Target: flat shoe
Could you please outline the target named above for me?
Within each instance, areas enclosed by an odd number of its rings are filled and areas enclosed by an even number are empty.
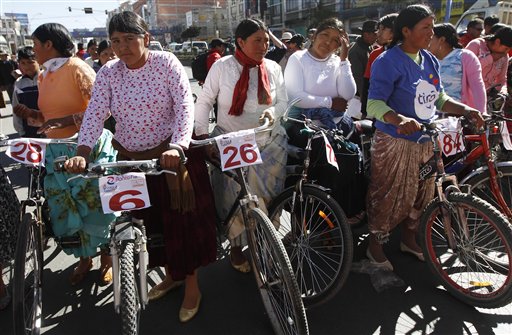
[[[424,256],[422,252],[417,252],[410,248],[405,244],[402,241],[400,244],[400,250],[405,253],[408,253],[415,256],[419,260],[424,262],[425,260]]]
[[[112,269],[110,266],[105,272],[105,269],[101,270],[100,283],[102,285],[107,285],[111,283],[113,279],[112,270]]]
[[[174,281],[173,283],[166,288],[161,290],[162,289],[157,289],[156,286],[152,288],[151,289],[148,293],[148,299],[149,301],[153,301],[161,298],[167,294],[168,292],[181,286],[184,282],[185,281]]]
[[[383,262],[379,262],[375,260],[371,254],[369,249],[366,250],[366,255],[372,264],[385,270],[392,271],[394,270],[393,265],[389,262],[391,261],[387,260]]]
[[[91,269],[93,265],[92,259],[91,259],[87,268],[86,271],[82,272],[77,272],[78,267],[75,268],[70,278],[70,282],[72,286],[76,286],[78,284],[82,282]]]
[[[230,255],[230,262],[233,268],[238,271],[242,273],[248,273],[251,271],[251,267],[249,262],[246,259],[244,263],[238,265],[233,263],[231,256],[231,253]]]
[[[188,309],[181,307],[179,313],[179,318],[180,322],[184,323],[190,321],[197,313],[198,312],[201,300],[201,295],[199,295],[196,305],[197,306],[192,309]]]

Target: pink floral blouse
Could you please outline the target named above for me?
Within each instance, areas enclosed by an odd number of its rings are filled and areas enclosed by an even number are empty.
[[[188,148],[193,129],[194,113],[194,106],[188,77],[181,63],[173,54],[166,52],[151,52],[145,65],[138,69],[128,69],[123,62],[118,59],[111,61],[104,65],[98,73],[94,85],[92,95],[81,126],[79,136],[79,145],[84,145],[92,148],[101,134],[103,127],[103,122],[110,111],[116,121],[116,128],[115,139],[127,150],[136,152],[154,148],[170,136],[172,142]]]

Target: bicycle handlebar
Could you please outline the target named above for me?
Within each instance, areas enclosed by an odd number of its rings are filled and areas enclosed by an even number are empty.
[[[9,139],[0,141],[0,146],[6,146],[11,144],[12,143],[23,141],[28,139],[34,142],[40,142],[48,144],[77,144],[78,134],[75,134],[75,135],[71,137],[58,139],[36,138],[26,138],[20,137],[22,138]]]
[[[200,140],[196,140],[192,139],[190,143],[194,147],[199,147],[208,145],[212,144],[216,142],[215,138],[205,138],[207,139]],[[269,119],[265,117],[264,119],[264,123],[260,126],[255,128],[251,128],[256,132],[254,133],[259,133],[264,132],[269,130],[270,125],[270,121]],[[226,133],[225,135],[229,134],[230,133]]]

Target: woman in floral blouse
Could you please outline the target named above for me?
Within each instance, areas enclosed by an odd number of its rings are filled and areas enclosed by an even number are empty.
[[[201,298],[197,280],[197,268],[216,260],[216,240],[213,199],[202,151],[190,150],[186,153],[188,160],[186,167],[180,164],[178,151],[167,149],[168,143],[175,143],[187,149],[192,135],[193,121],[193,100],[187,75],[179,60],[171,53],[148,50],[150,38],[147,25],[141,17],[131,12],[122,12],[112,17],[109,24],[109,34],[113,49],[119,59],[108,62],[97,75],[92,98],[86,112],[81,128],[77,155],[65,164],[69,172],[80,172],[85,168],[91,148],[100,134],[105,117],[110,112],[116,121],[114,146],[119,152],[118,159],[142,159],[159,158],[163,168],[178,171],[182,180],[188,174],[191,185],[189,202],[176,203],[176,199],[187,195],[185,186],[179,191],[173,190],[165,175],[146,177],[152,207],[132,212],[134,216],[144,219],[148,236],[163,234],[164,247],[149,248],[150,255],[149,260],[150,266],[165,266],[166,276],[164,280],[149,291],[149,299],[154,300],[162,297],[170,290],[177,287],[185,280],[185,295],[179,314],[180,322],[189,321],[197,313]]]

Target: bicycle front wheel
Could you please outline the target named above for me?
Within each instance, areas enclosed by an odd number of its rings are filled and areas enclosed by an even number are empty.
[[[257,207],[248,212],[248,238],[250,249],[252,265],[258,286],[266,309],[275,332],[279,334],[297,334],[301,335],[309,333],[306,315],[300,292],[287,255],[282,242],[278,238],[275,230],[267,216]]]
[[[512,233],[505,217],[488,203],[472,195],[460,193],[450,193],[447,198],[448,202],[443,203],[436,199],[429,204],[422,215],[420,229],[421,243],[427,264],[448,291],[456,297],[466,303],[475,306],[485,308],[495,308],[504,306],[512,300],[512,271],[510,262],[512,258]],[[451,248],[448,242],[452,237],[455,245]]]
[[[468,179],[465,183],[471,186],[471,193],[484,200],[499,210],[501,207],[498,202],[491,189],[490,178],[490,173],[488,169],[485,169],[484,171]],[[498,184],[504,199],[507,204],[509,209],[512,209],[512,166],[501,166],[497,168],[499,176],[498,180]]]
[[[353,238],[345,214],[337,202],[327,193],[316,187],[303,184],[301,193],[297,193],[294,187],[289,188],[276,197],[270,206],[269,217],[286,249],[300,289],[304,303],[308,307],[325,302],[334,297],[347,280],[351,266],[353,255]]]
[[[43,257],[39,225],[32,213],[25,213],[20,224],[15,254],[14,274],[13,285],[13,305],[14,333],[17,335],[28,334],[39,335],[42,321],[42,283]]]
[[[136,271],[134,253],[134,241],[125,241],[123,245],[123,251],[119,257],[120,269],[120,304],[122,328],[122,335],[138,335],[140,314],[140,304],[138,292],[136,284]]]

